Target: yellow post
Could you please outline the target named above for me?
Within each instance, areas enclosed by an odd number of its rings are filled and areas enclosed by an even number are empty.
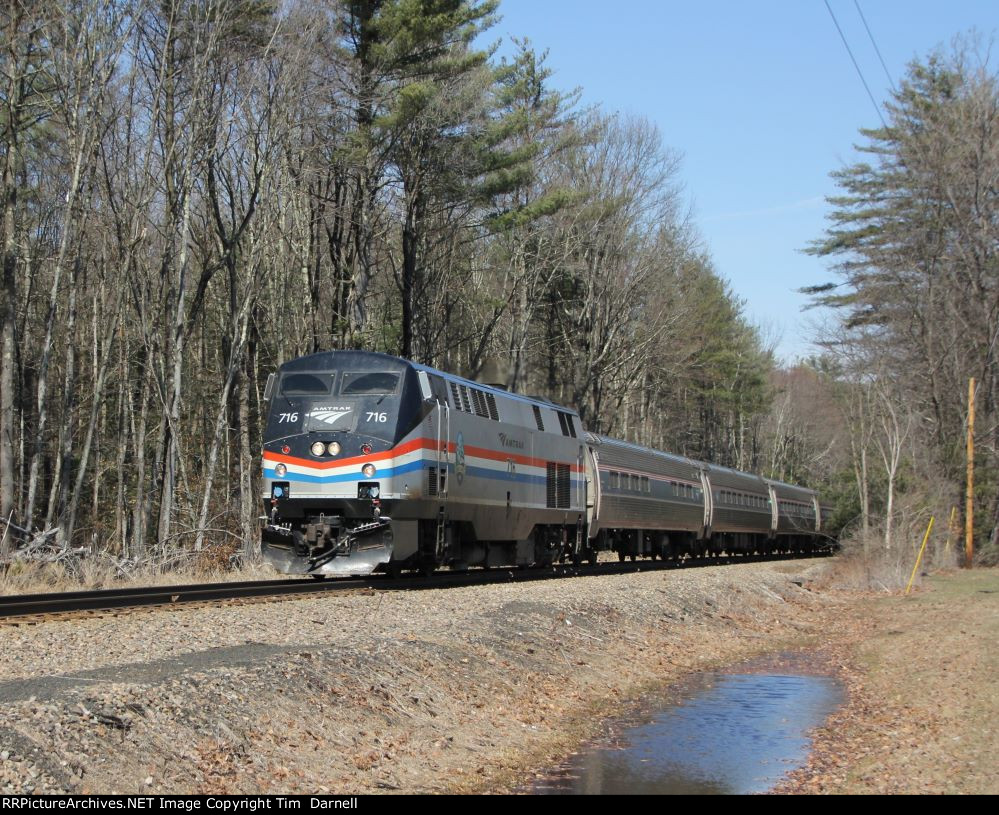
[[[913,583],[916,572],[920,564],[931,531],[934,523],[934,518],[932,515],[931,517],[925,534],[909,581],[905,591],[905,595],[909,594]]]
[[[948,525],[947,537],[944,549],[944,554],[949,556],[952,536],[956,527],[955,524],[957,507],[953,505]]]
[[[972,377],[969,382],[967,445],[967,480],[965,534],[966,541],[965,550],[965,568],[972,568],[973,554],[973,528],[974,524],[973,513],[974,459],[974,429],[975,407],[974,401],[975,389],[975,381]]]

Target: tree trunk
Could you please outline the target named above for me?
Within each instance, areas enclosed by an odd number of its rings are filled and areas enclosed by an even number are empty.
[[[14,430],[15,426],[14,391],[16,299],[17,292],[16,281],[17,252],[15,211],[17,199],[17,188],[14,169],[18,161],[19,154],[16,140],[12,139],[8,144],[3,179],[3,247],[2,270],[3,299],[0,305],[0,525],[0,558],[5,557],[11,549],[11,533],[6,524],[12,518],[14,507]]]
[[[178,242],[176,287],[169,364],[171,374],[167,407],[165,414],[166,424],[163,449],[162,478],[160,497],[160,512],[158,524],[158,541],[161,548],[166,546],[171,533],[177,478],[180,423],[180,410],[182,398],[186,278],[188,258],[188,241],[191,213],[191,195],[187,190],[183,197],[183,212]]]
[[[417,273],[417,242],[415,204],[411,204],[407,209],[407,216],[402,235],[402,317],[401,356],[406,359],[413,359],[414,315],[414,295]]]
[[[70,288],[66,329],[66,341],[62,417],[59,436],[59,455],[56,461],[56,470],[51,485],[45,523],[46,528],[52,528],[56,517],[61,516],[66,503],[68,491],[68,474],[72,459],[73,436],[72,429],[76,392],[75,366],[76,362],[76,346],[75,327],[77,315],[77,286],[80,263],[77,259]],[[39,410],[43,410],[42,388],[39,387]],[[69,545],[68,539],[64,539],[64,544]]]
[[[130,383],[126,383],[129,402],[130,424],[134,456],[135,478],[135,494],[132,515],[132,536],[131,555],[137,560],[143,560],[146,555],[146,524],[149,517],[149,502],[151,490],[146,489],[146,441],[149,395],[152,378],[151,366],[147,354],[142,367],[142,385],[140,390],[137,423],[135,417],[135,411],[132,401]]]
[[[120,296],[116,303],[113,316],[108,321],[106,334],[103,338],[103,353],[93,386],[93,395],[90,415],[78,461],[76,475],[68,506],[61,519],[60,524],[66,540],[70,539],[74,529],[79,501],[84,489],[84,482],[94,438],[104,399],[104,389],[107,373],[112,356],[111,348],[117,323],[118,311],[122,302]],[[94,480],[100,480],[96,474]]]
[[[248,561],[255,561],[259,555],[259,538],[256,532],[255,513],[256,498],[254,494],[255,472],[254,461],[251,450],[250,433],[250,407],[249,392],[252,384],[245,369],[238,385],[239,390],[240,488],[240,513],[243,541],[243,551]]]

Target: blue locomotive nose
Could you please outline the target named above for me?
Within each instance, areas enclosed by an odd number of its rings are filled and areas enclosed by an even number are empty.
[[[262,535],[265,557],[284,572],[322,574],[365,574],[388,562],[392,554],[392,533],[389,513],[395,452],[402,436],[421,420],[422,398],[410,363],[383,355],[363,352],[330,352],[290,361],[268,383],[266,396],[269,406],[263,449],[264,508],[267,516]]]

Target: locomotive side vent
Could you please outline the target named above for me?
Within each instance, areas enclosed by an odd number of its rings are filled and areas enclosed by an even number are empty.
[[[477,389],[472,389],[472,393],[475,415],[488,418],[489,414],[484,392]]]
[[[556,499],[557,507],[562,508],[568,508],[570,505],[570,466],[566,464],[557,464],[556,487]]]
[[[563,411],[556,411],[558,416],[561,430],[563,435],[575,438],[577,437],[571,416]]]
[[[570,466],[566,464],[560,464],[548,461],[546,468],[546,486],[547,508],[568,508],[570,504]]]
[[[545,428],[544,427],[543,418],[539,406],[533,405],[533,410],[534,416],[538,430],[544,432]]]
[[[438,495],[438,478],[437,467],[428,467],[428,483],[427,494],[430,496],[434,496]]]
[[[485,393],[490,418],[495,421],[499,421],[499,415],[495,397],[492,393]]]
[[[450,387],[452,394],[452,398],[454,406],[456,410],[462,410],[462,405],[458,386],[455,382],[450,382]]]

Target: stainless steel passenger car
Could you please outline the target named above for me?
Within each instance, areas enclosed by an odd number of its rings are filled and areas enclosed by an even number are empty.
[[[595,549],[613,549],[621,558],[643,556],[675,557],[686,554],[766,552],[806,548],[815,544],[816,536],[824,530],[816,492],[751,474],[600,436],[587,435],[599,477],[590,533],[596,538]]]
[[[264,510],[262,540],[264,556],[281,571],[314,575],[365,574],[375,570],[546,564],[559,560],[594,560],[600,550],[613,550],[620,557],[675,557],[724,552],[762,552],[813,546],[824,525],[823,510],[814,491],[584,432],[576,412],[540,399],[521,396],[383,354],[343,351],[316,354],[287,362],[269,379],[265,395],[269,406],[263,453]]]

